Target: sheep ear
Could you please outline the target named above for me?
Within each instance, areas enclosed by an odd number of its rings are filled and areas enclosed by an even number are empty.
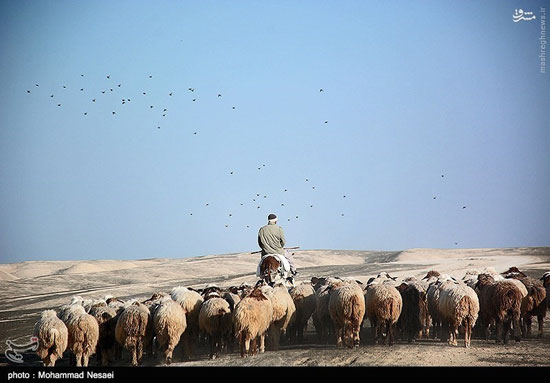
[[[362,285],[364,284],[360,281],[358,280],[357,280],[355,280],[357,284]]]
[[[375,279],[376,278],[372,277],[367,281],[367,285],[370,285]]]
[[[395,281],[397,280],[397,277],[391,277],[389,278]]]

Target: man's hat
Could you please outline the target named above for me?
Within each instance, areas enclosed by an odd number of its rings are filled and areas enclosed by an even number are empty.
[[[268,220],[273,220],[277,218],[278,217],[274,214],[269,214],[268,216]]]

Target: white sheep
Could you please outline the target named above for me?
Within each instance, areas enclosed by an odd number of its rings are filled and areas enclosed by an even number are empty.
[[[291,324],[289,328],[290,339],[292,340],[297,339],[298,343],[302,341],[304,337],[304,333],[307,332],[307,326],[308,322],[315,310],[317,305],[317,298],[311,282],[307,281],[298,284],[289,291],[290,294],[294,302],[296,309],[294,323]]]
[[[240,354],[243,358],[256,352],[256,343],[258,337],[260,340],[260,353],[264,352],[265,348],[265,336],[270,326],[273,315],[273,307],[270,299],[263,294],[260,287],[255,288],[239,302],[235,308],[233,319],[234,331],[240,345]]]
[[[153,314],[153,328],[158,344],[163,350],[166,364],[171,364],[173,352],[179,341],[187,326],[185,313],[181,305],[168,296],[161,299]]]
[[[207,295],[201,306],[199,314],[199,329],[208,336],[210,343],[210,356],[213,360],[221,350],[229,344],[232,333],[232,312],[230,304],[227,300],[219,296],[219,293],[215,292]]]
[[[66,320],[65,322],[68,332],[68,347],[74,354],[76,358],[76,367],[88,366],[89,357],[95,353],[97,344],[99,337],[99,326],[97,320],[86,312],[83,306],[79,304],[74,304],[69,306],[65,313]]]
[[[448,327],[448,341],[450,345],[457,345],[458,330],[460,326],[464,326],[465,338],[465,347],[470,347],[472,330],[477,320],[480,306],[478,297],[476,293],[473,289],[461,282],[455,281],[449,281],[442,283],[439,289],[438,310],[441,319]]]
[[[62,358],[63,354],[67,347],[68,343],[68,331],[66,325],[57,316],[56,312],[53,310],[46,310],[42,312],[40,317],[36,323],[34,329],[34,336],[38,338],[39,344],[36,353],[43,362],[44,366],[55,366],[56,360]]]
[[[198,292],[188,288],[179,286],[172,289],[170,295],[172,299],[180,304],[186,313],[187,328],[183,335],[182,340],[184,350],[184,354],[187,359],[191,357],[193,347],[198,339],[199,333],[199,321],[198,319],[201,307],[204,300],[202,296]]]

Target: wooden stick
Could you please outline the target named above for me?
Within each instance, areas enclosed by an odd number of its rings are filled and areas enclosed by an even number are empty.
[[[295,247],[289,247],[283,248],[286,250],[298,249],[301,247],[297,246]],[[255,254],[263,252],[261,250],[259,251],[252,252],[249,254]]]

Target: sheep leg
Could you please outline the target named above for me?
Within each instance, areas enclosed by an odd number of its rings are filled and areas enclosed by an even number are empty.
[[[247,347],[246,344],[246,339],[244,339],[244,337],[242,333],[238,335],[238,340],[240,348],[240,352],[241,358],[247,357],[246,356]]]
[[[526,337],[529,338],[531,337],[532,333],[531,329],[532,327],[532,319],[530,315],[526,315],[524,318],[524,326],[526,330]]]
[[[89,360],[89,356],[87,352],[84,352],[82,355],[82,365],[83,367],[87,367],[88,365]]]
[[[137,360],[138,364],[141,364],[142,362],[144,349],[144,345],[142,340],[139,340],[137,344],[136,350],[137,356]]]
[[[393,336],[394,338],[393,331],[393,327],[390,321],[387,321],[386,324],[386,337],[388,341],[388,345],[391,346],[393,345],[394,341]]]
[[[537,337],[539,338],[543,338],[543,324],[544,316],[540,315],[538,317],[537,315],[538,323],[538,333]]]
[[[265,334],[261,334],[263,335],[260,335],[260,346],[259,351],[260,353],[264,353],[265,351]],[[276,341],[278,342],[278,340],[273,340]]]
[[[497,318],[496,325],[496,343],[499,344],[503,341],[505,345],[507,342],[507,335],[505,330],[504,332],[504,340],[503,337],[503,326],[505,326],[505,323],[504,323],[498,319]]]
[[[341,347],[342,345],[342,336],[343,330],[341,326],[337,326],[335,330],[336,330],[337,342],[336,340],[337,347]]]
[[[472,329],[472,325],[471,318],[466,318],[465,322],[465,326],[464,343],[466,348],[470,348]]]
[[[76,360],[76,367],[81,367],[82,365],[82,353],[79,352],[75,354]]]

